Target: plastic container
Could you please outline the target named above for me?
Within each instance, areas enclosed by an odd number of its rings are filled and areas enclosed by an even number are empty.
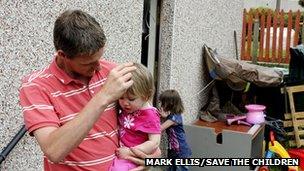
[[[264,110],[267,108],[263,105],[253,104],[248,104],[250,105],[246,105],[245,107],[248,111],[246,115],[246,120],[248,123],[255,124],[259,124],[265,122],[265,117]]]

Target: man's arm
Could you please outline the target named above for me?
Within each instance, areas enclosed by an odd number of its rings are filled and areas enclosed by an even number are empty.
[[[102,87],[101,91],[96,94],[79,113],[74,119],[65,124],[61,127],[57,128],[53,127],[45,127],[35,130],[33,133],[37,140],[42,150],[49,160],[56,163],[60,161],[67,155],[76,147],[81,143],[93,126],[98,119],[101,113],[106,109],[108,105],[112,103],[120,97],[133,83],[131,79],[132,75],[130,72],[136,69],[132,63],[128,63],[117,66],[113,69],[108,76],[106,83]]]

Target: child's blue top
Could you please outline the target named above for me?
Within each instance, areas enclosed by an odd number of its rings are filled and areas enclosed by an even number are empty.
[[[181,157],[182,158],[186,157],[190,157],[192,153],[191,154],[191,150],[187,144],[185,132],[183,126],[183,122],[181,114],[168,114],[170,115],[166,118],[176,123],[177,124],[173,125],[166,129],[166,132],[168,136],[169,150],[173,150],[176,154],[177,157]]]

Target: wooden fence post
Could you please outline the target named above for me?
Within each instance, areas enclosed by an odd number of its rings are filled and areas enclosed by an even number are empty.
[[[273,57],[272,61],[274,63],[279,63],[283,57],[283,39],[284,33],[283,35],[284,31],[284,11],[282,10],[281,9],[279,21],[280,22],[279,27],[279,38],[278,53],[277,58],[274,59]]]
[[[246,56],[246,60],[250,60],[251,58],[251,53],[252,37],[252,32],[253,18],[253,14],[251,14],[249,13],[248,23],[248,27],[247,40]]]
[[[299,36],[300,26],[300,18],[301,14],[299,10],[296,12],[295,27],[295,36],[293,44],[294,47],[298,45]]]
[[[246,26],[247,22],[246,19],[247,13],[246,9],[244,9],[243,14],[243,18],[242,33],[241,48],[241,60],[246,60],[246,31],[247,33],[246,29],[247,28]]]
[[[260,35],[259,50],[258,61],[265,61],[264,54],[264,47],[265,43],[264,45],[265,28],[265,16],[264,14],[260,14],[262,15],[260,19]]]
[[[254,28],[253,41],[252,56],[252,63],[257,64],[258,47],[259,29],[259,22],[258,18],[255,18],[254,21]]]
[[[288,63],[290,58],[289,50],[291,43],[291,38],[292,22],[292,12],[293,11],[289,10],[288,14],[288,18],[287,33],[287,38],[285,52],[285,58],[284,62],[282,58],[281,62],[284,63]]]
[[[271,18],[272,18],[271,15],[271,11],[269,10],[267,11],[266,26],[266,31],[267,31],[266,35],[265,48],[266,46],[265,53],[265,61],[268,62],[270,61],[270,57],[269,59],[270,53],[270,36]]]
[[[270,58],[275,59],[277,58],[277,49],[278,45],[277,40],[277,35],[278,37],[277,31],[279,16],[280,13],[279,10],[277,10],[274,12],[273,21],[273,27],[272,25],[273,29],[272,44],[272,57]]]

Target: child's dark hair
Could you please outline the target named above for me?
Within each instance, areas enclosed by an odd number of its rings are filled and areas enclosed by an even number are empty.
[[[172,89],[173,90],[167,90],[160,94],[159,100],[161,103],[161,107],[162,107],[164,111],[170,111],[170,112],[175,114],[179,114],[183,113],[184,109],[183,103],[179,94],[177,91]]]

